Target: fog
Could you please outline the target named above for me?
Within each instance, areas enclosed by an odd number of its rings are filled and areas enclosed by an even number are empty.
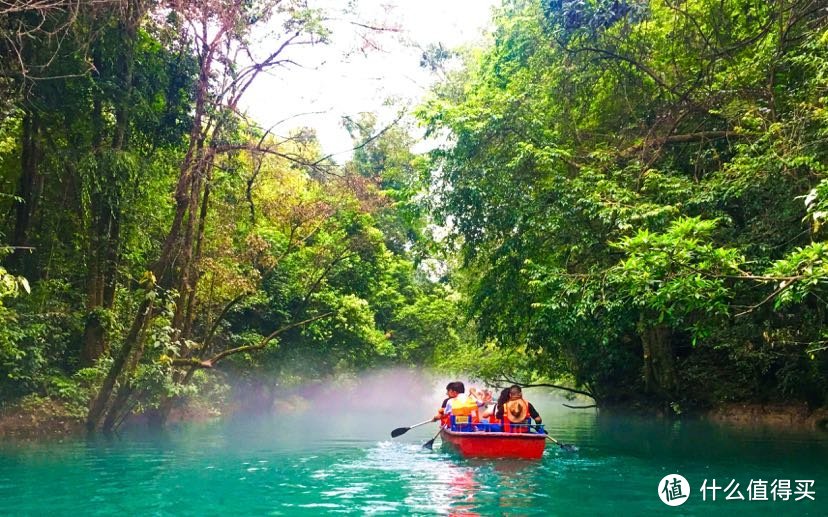
[[[279,433],[282,439],[361,442],[391,440],[390,433],[394,428],[411,426],[434,416],[446,395],[445,387],[448,382],[456,380],[464,381],[467,393],[470,387],[490,389],[496,399],[501,389],[508,386],[494,386],[424,370],[401,368],[369,371],[357,376],[299,386],[279,393],[265,405],[239,412],[228,419],[235,432],[243,433],[248,425],[254,435]],[[536,407],[546,422],[553,421],[560,413],[574,411],[561,406],[566,400],[561,393],[544,388],[526,388],[523,396]],[[439,428],[436,422],[409,431],[393,440],[403,442],[423,442],[433,437]]]

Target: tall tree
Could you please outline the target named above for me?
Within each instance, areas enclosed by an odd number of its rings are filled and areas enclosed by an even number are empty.
[[[239,101],[257,76],[264,71],[284,64],[287,59],[284,54],[291,45],[320,43],[326,32],[320,24],[319,12],[305,7],[302,2],[265,2],[254,4],[239,2],[192,3],[183,1],[175,3],[171,20],[180,30],[199,62],[198,78],[196,82],[193,122],[186,153],[181,162],[174,196],[175,206],[172,223],[151,276],[163,291],[175,290],[177,297],[172,324],[177,333],[175,342],[187,337],[181,334],[187,327],[184,322],[197,280],[196,270],[210,196],[210,181],[217,154],[239,148],[229,138]],[[130,381],[131,371],[143,353],[141,334],[155,312],[153,297],[148,297],[141,304],[128,333],[90,409],[86,426],[92,430],[97,428],[108,407],[111,416],[105,420],[105,427],[111,428],[133,388]],[[278,26],[275,42],[262,58],[257,59],[255,51],[249,45],[252,31],[266,21]],[[116,397],[116,404],[110,408],[109,402],[117,380],[122,374],[126,375],[119,388],[124,394]]]

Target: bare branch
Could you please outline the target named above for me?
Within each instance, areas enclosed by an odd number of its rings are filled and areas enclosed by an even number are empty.
[[[368,29],[372,31],[383,32],[392,32],[397,33],[402,32],[402,28],[398,25],[392,26],[385,26],[373,25],[349,20],[348,23],[352,25]]]
[[[389,130],[400,122],[404,115],[404,112],[400,112],[394,121],[373,135],[372,135],[360,144],[347,150],[328,154],[313,163],[313,166],[328,160],[334,156],[348,152],[359,150],[380,137]]]
[[[772,300],[795,283],[794,280],[790,282],[785,282],[759,303],[749,307],[745,310],[741,312],[734,315],[734,317],[738,317],[749,314],[767,303]]]

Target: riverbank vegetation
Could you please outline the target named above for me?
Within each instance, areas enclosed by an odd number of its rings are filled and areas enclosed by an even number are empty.
[[[465,355],[470,363],[492,357],[492,374],[508,363],[517,379],[566,376],[603,405],[653,404],[679,411],[734,401],[805,401],[814,408],[825,404],[828,393],[826,219],[828,181],[825,177],[828,79],[828,14],[822,1],[568,1],[509,1],[498,14],[492,47],[463,54],[464,65],[444,82],[419,113],[434,133],[449,134],[450,146],[435,154],[434,183],[442,187],[437,211],[452,228],[462,260],[469,309],[477,324],[479,340]]]
[[[370,114],[344,121],[354,140],[353,156],[342,164],[322,152],[312,128],[260,127],[240,110],[241,99],[257,76],[297,64],[294,49],[326,45],[333,15],[298,2],[155,2],[125,0],[107,3],[21,3],[1,8],[0,113],[0,402],[20,409],[53,399],[92,430],[115,428],[136,412],[162,425],[176,408],[194,399],[222,405],[242,390],[271,399],[292,383],[389,364],[465,371],[493,383],[547,384],[590,395],[599,406],[648,406],[681,411],[732,402],[805,404],[814,409],[828,402],[827,262],[828,14],[819,0],[551,1],[508,0],[496,13],[492,41],[485,49],[426,50],[422,63],[442,78],[415,114],[425,128],[444,143],[436,151],[417,156],[404,113],[389,127]],[[366,32],[384,28],[360,22]]]

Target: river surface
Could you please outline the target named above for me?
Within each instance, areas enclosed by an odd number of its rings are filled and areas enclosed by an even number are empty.
[[[420,447],[436,432],[436,424],[425,425],[392,440],[388,435],[392,428],[415,423],[423,418],[350,412],[347,417],[300,414],[243,416],[216,422],[188,424],[155,435],[133,429],[113,439],[78,439],[32,444],[0,444],[0,515],[440,515],[828,515],[828,437],[825,433],[736,428],[699,422],[679,422],[601,415],[593,411],[564,410],[559,403],[540,408],[552,436],[579,447],[578,453],[566,452],[550,443],[540,461],[470,460],[458,458],[436,446],[433,452]],[[660,479],[669,474],[682,474],[690,485],[685,504],[670,508],[659,499]],[[699,488],[715,479],[716,502],[707,490],[705,501]],[[790,496],[784,502],[785,481],[790,480]]]

